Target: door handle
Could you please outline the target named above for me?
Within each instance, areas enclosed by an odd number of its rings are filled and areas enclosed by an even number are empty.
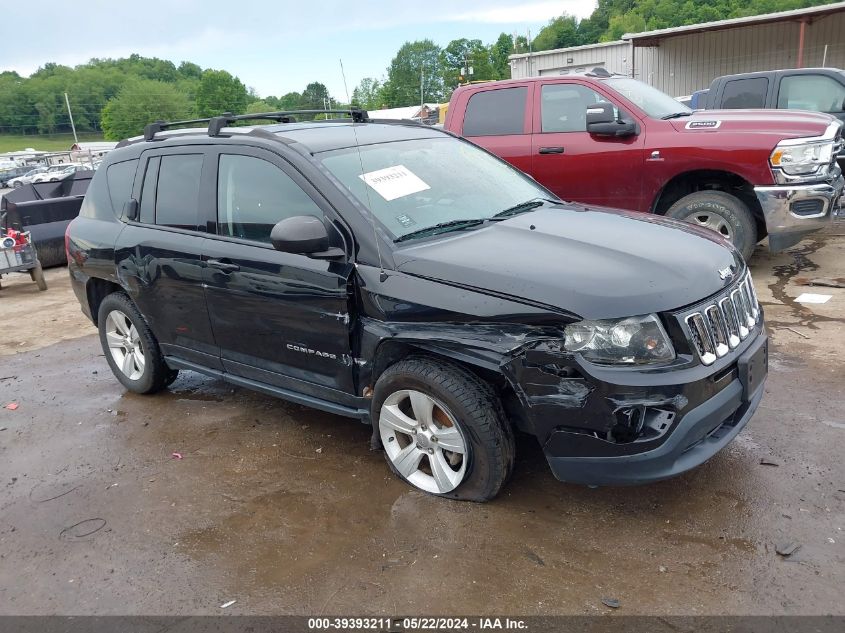
[[[562,147],[541,147],[539,150],[539,154],[563,154],[566,148]]]
[[[217,269],[224,272],[235,272],[240,270],[240,266],[233,263],[215,259],[210,259],[206,261],[209,267]]]

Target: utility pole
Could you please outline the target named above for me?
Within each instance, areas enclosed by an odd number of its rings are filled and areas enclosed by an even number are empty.
[[[527,32],[528,58],[527,56],[528,73],[528,77],[533,76],[532,69],[532,58],[531,60],[532,52],[531,32],[529,28]]]
[[[75,144],[78,144],[78,139],[72,114],[68,96],[67,92],[65,92],[64,95],[66,103],[72,129],[73,133],[74,139]]]
[[[421,114],[424,107],[424,66],[421,66],[421,73],[420,96],[420,112]]]
[[[460,80],[468,82],[471,80],[471,76],[474,74],[474,70],[470,63],[469,57],[466,52],[464,54],[463,65],[460,70]]]

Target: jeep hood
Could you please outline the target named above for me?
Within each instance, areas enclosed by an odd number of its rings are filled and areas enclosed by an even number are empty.
[[[806,111],[751,109],[745,110],[708,110],[694,111],[691,116],[670,120],[677,132],[694,134],[709,133],[720,134],[724,138],[724,134],[771,134],[786,138],[821,136],[834,118],[826,114]]]
[[[719,291],[733,281],[721,279],[719,271],[729,268],[735,276],[743,272],[745,267],[740,255],[719,234],[681,222],[645,214],[569,204],[560,204],[487,225],[479,229],[446,235],[400,248],[393,253],[396,269],[400,272],[550,307],[589,319],[622,317],[676,309],[699,301]]]

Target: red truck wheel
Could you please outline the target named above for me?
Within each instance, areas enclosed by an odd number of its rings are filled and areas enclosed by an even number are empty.
[[[733,243],[746,260],[752,255],[757,241],[757,230],[752,214],[745,203],[733,195],[719,191],[700,191],[686,196],[674,203],[666,213],[666,216],[686,221],[716,231]]]

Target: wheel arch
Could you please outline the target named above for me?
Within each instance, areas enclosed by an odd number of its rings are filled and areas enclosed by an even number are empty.
[[[473,374],[491,386],[498,397],[509,419],[516,428],[527,429],[527,423],[521,414],[518,397],[510,381],[501,368],[504,359],[501,353],[473,348],[463,348],[438,342],[410,339],[401,339],[391,338],[380,342],[374,352],[368,388],[372,389],[379,378],[389,367],[408,357],[421,357],[456,365]]]
[[[124,289],[118,284],[114,282],[98,278],[92,277],[86,282],[86,295],[92,319],[95,325],[98,325],[98,314],[101,303],[106,297],[115,292],[124,292]]]
[[[653,201],[650,211],[658,215],[664,215],[674,203],[689,194],[708,190],[719,191],[735,196],[745,203],[751,212],[757,228],[758,240],[763,238],[767,235],[765,220],[761,205],[754,192],[752,184],[737,173],[725,170],[699,169],[679,173],[666,182]]]

